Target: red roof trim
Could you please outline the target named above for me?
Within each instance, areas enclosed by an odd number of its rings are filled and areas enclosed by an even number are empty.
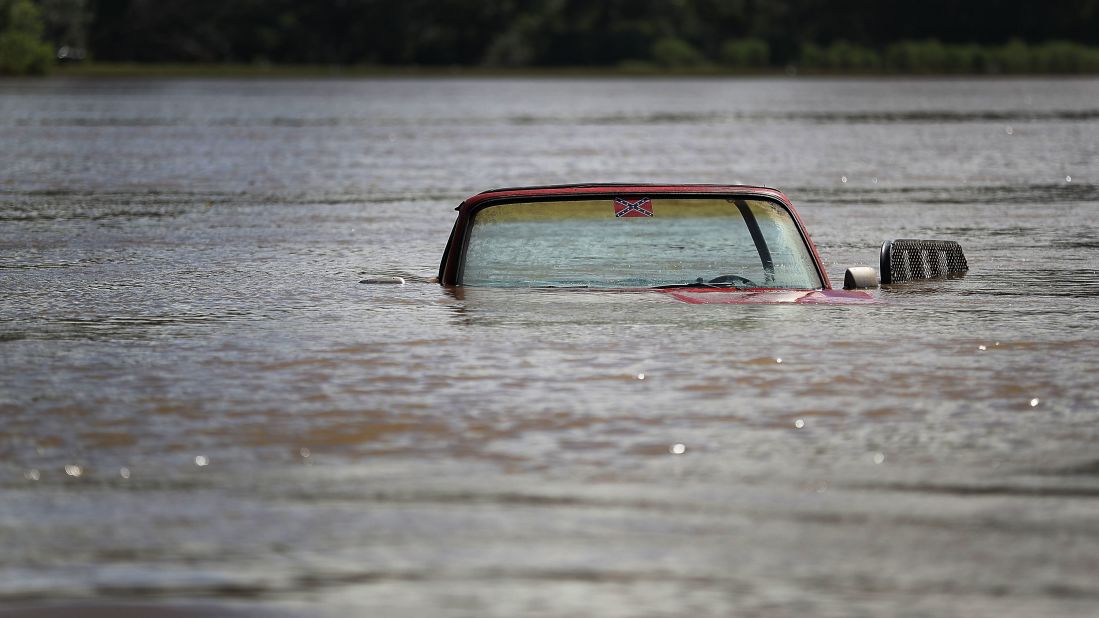
[[[737,185],[689,185],[639,184],[591,184],[589,185],[568,185],[497,189],[480,193],[467,199],[459,208],[463,210],[471,208],[484,201],[491,199],[506,199],[532,197],[590,195],[609,195],[633,193],[653,193],[672,194],[679,193],[695,195],[716,194],[733,194],[756,195],[775,199],[787,206],[791,206],[789,201],[780,191],[766,187]]]

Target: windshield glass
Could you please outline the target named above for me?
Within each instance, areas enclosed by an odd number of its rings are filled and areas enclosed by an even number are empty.
[[[603,287],[647,287],[704,283],[724,286],[805,289],[823,287],[809,252],[789,212],[782,205],[764,200],[713,198],[651,198],[635,196],[567,201],[545,201],[491,205],[473,214],[459,281],[464,285],[509,287],[572,286]]]

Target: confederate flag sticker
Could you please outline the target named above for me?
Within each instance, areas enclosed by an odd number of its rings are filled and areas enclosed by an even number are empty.
[[[631,200],[624,198],[615,198],[614,203],[615,214],[616,218],[639,217],[654,217],[653,208],[650,198],[642,198],[635,200]]]

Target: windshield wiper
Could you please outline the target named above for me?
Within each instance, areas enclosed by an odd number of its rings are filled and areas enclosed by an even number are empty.
[[[705,281],[700,276],[695,282],[676,284],[669,284],[652,286],[652,289],[667,289],[690,288],[706,288],[729,289],[736,289],[742,287],[733,282],[710,283]]]

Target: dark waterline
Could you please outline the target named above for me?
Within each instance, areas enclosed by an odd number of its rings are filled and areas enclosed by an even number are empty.
[[[165,612],[208,611],[462,616],[567,615],[1081,615],[1096,603],[1099,404],[1097,323],[1099,207],[1099,80],[251,80],[78,80],[0,81],[0,551],[0,605],[83,612],[71,603],[149,603]],[[962,279],[882,290],[871,307],[693,306],[649,295],[547,291],[450,293],[431,283],[458,201],[488,187],[581,181],[751,182],[783,188],[800,209],[835,281],[849,265],[874,263],[884,238],[950,238],[964,245],[972,271]],[[404,276],[404,287],[358,285],[363,273]]]

